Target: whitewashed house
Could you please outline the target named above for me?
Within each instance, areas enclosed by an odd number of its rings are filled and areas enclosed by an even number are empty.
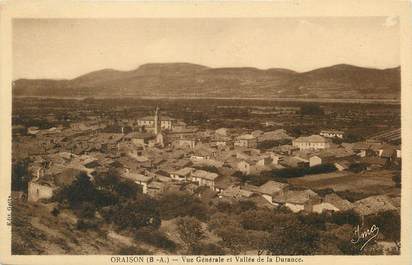
[[[245,134],[236,138],[234,145],[236,147],[255,148],[257,147],[257,137],[254,136],[250,134]]]
[[[171,179],[179,181],[185,181],[189,179],[191,175],[191,174],[194,170],[195,169],[188,167],[186,167],[181,169],[170,173],[170,175]]]
[[[148,187],[149,183],[153,180],[153,177],[149,176],[147,176],[137,173],[126,172],[126,173],[121,176],[132,181],[133,181],[138,185],[142,187],[142,193],[147,194],[148,192]]]
[[[335,130],[323,130],[320,132],[320,136],[326,137],[329,138],[336,138],[334,137],[338,138],[343,139],[344,135],[344,133],[343,131]]]
[[[311,135],[313,136],[304,137],[300,137],[292,141],[292,145],[295,147],[299,148],[301,150],[315,150],[326,149],[330,147],[330,143],[328,140],[321,136],[317,135]]]
[[[283,193],[283,192],[288,186],[288,184],[274,181],[267,181],[266,183],[260,186],[259,187],[257,191],[265,199],[272,204],[278,205],[277,204],[277,202],[273,201],[272,198],[273,194],[279,193]]]
[[[215,190],[215,182],[219,175],[215,173],[202,170],[197,170],[191,173],[191,179],[193,182],[197,182],[199,186],[207,186],[213,190]]]

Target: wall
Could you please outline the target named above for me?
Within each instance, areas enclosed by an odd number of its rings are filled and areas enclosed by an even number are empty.
[[[141,186],[142,188],[142,193],[145,194],[148,192],[147,183],[138,181],[136,181],[136,184]]]
[[[290,203],[286,203],[285,206],[287,207],[292,211],[296,213],[304,210],[304,205],[294,204]]]
[[[170,175],[172,179],[181,181],[186,180],[186,177],[175,174],[172,174]]]
[[[302,142],[297,142],[293,141],[292,145],[299,148],[300,150],[313,149],[324,149],[329,147],[331,145],[328,143],[320,143]]]
[[[343,139],[343,134],[337,133],[329,133],[323,132],[319,134],[322,136],[332,138],[337,137],[341,139]]]
[[[321,165],[322,163],[322,159],[320,157],[314,156],[312,157],[310,157],[309,162],[310,167],[316,166],[317,165]]]
[[[242,161],[238,163],[238,170],[244,174],[250,174],[250,166],[247,162],[243,161]]]
[[[134,138],[133,140],[132,138],[132,143],[139,146],[141,145],[141,146],[145,145],[145,143],[144,139],[142,139]]]
[[[29,182],[28,187],[28,201],[32,201],[33,202],[37,201],[41,199],[48,199],[52,197],[53,193],[53,188],[50,187],[45,185],[41,185],[37,183],[31,182]]]
[[[272,196],[271,195],[263,194],[262,193],[262,197],[272,204],[273,204],[272,200]]]
[[[207,186],[211,188],[213,191],[214,189],[214,181],[209,180],[200,178],[199,185],[200,186]]]
[[[163,129],[172,130],[173,128],[172,121],[166,120],[168,121],[165,121],[161,120],[161,128]]]

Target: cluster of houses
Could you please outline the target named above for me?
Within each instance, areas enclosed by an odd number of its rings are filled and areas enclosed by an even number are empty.
[[[142,188],[142,192],[154,197],[159,196],[168,191],[186,191],[204,200],[221,201],[254,200],[258,206],[267,207],[284,206],[295,212],[303,211],[310,212],[357,210],[363,215],[365,208],[379,210],[386,209],[397,209],[397,202],[384,195],[371,197],[352,203],[333,193],[321,196],[313,190],[271,180],[259,186],[239,182],[238,174],[257,176],[260,172],[289,168],[308,168],[323,165],[334,165],[338,171],[350,170],[351,165],[358,164],[366,165],[366,170],[378,169],[400,161],[400,147],[374,140],[356,143],[334,144],[332,138],[344,139],[344,131],[323,130],[317,135],[303,136],[295,139],[282,129],[264,132],[259,130],[251,131],[223,128],[216,130],[200,130],[195,127],[186,125],[175,119],[161,116],[158,107],[153,116],[137,119],[138,130],[131,132],[110,133],[101,131],[105,124],[100,123],[75,123],[69,128],[58,128],[43,130],[29,127],[28,136],[18,136],[13,144],[13,151],[20,154],[26,152],[31,159],[30,170],[32,177],[28,190],[28,201],[35,201],[50,198],[58,188],[71,183],[82,172],[92,179],[105,174],[111,169],[116,169],[122,178],[134,182]],[[268,141],[279,143],[274,148],[260,148],[259,143]],[[381,207],[375,205],[386,205]]]

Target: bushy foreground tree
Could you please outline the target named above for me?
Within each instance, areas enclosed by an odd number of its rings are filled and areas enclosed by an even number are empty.
[[[187,249],[192,250],[194,246],[198,244],[205,236],[205,233],[202,227],[202,223],[195,218],[191,217],[180,217],[182,218],[178,218],[176,222],[177,226],[177,230],[178,232],[180,237],[185,244],[187,248]]]

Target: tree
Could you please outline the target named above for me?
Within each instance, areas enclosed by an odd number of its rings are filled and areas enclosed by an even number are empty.
[[[22,191],[27,192],[29,179],[29,175],[28,170],[29,160],[27,159],[23,159],[12,165],[12,190],[15,191]]]
[[[304,215],[299,215],[298,218],[299,219],[301,223],[306,224],[318,230],[325,230],[326,228],[326,218],[325,214],[311,213]]]
[[[272,231],[274,225],[273,218],[274,215],[272,211],[265,210],[261,209],[263,210],[251,210],[244,212],[240,215],[240,222],[243,228],[249,230],[271,231]]]
[[[86,174],[82,172],[69,186],[65,186],[56,196],[56,199],[61,202],[62,201],[67,200],[72,208],[76,208],[80,206],[84,202],[93,202],[96,198],[96,190],[93,184],[90,179]]]
[[[401,174],[402,173],[398,172],[392,177],[392,179],[395,183],[395,185],[397,188],[401,188]]]
[[[236,255],[240,254],[240,253],[246,249],[248,239],[247,239],[245,234],[245,230],[238,226],[230,225],[229,226],[223,227],[215,231],[218,236],[222,238],[221,244],[225,247],[229,249],[231,254]]]
[[[79,218],[77,221],[76,226],[77,229],[80,230],[93,230],[97,229],[99,225],[97,221],[96,220],[88,219]]]
[[[54,208],[53,208],[52,212],[51,210],[52,215],[56,217],[60,214],[60,210],[56,207]]]
[[[195,166],[193,167],[199,170],[203,170],[214,173],[218,173],[218,169],[214,166],[210,165],[204,165],[200,166]]]
[[[365,198],[369,195],[364,195],[366,194],[358,192],[354,192],[347,190],[343,191],[339,191],[335,193],[340,196],[340,197],[349,201],[353,203],[354,202]]]
[[[327,173],[336,171],[336,166],[335,168],[334,164],[320,164],[322,165],[317,165],[312,167],[306,168],[305,173],[306,174],[316,174]]]
[[[263,172],[259,175],[253,176],[251,175],[247,176],[249,180],[247,182],[252,185],[259,186],[260,186],[267,182],[267,181],[275,179],[276,177],[265,174],[265,172]]]
[[[363,163],[354,163],[356,164],[351,164],[349,167],[349,171],[351,171],[355,173],[358,173],[362,171],[367,169],[367,164]]]
[[[345,142],[351,143],[358,142],[363,140],[363,137],[359,135],[356,133],[352,132],[348,132],[347,134],[346,132],[345,138]]]
[[[259,142],[258,145],[258,149],[270,149],[280,145],[280,141],[276,140],[264,140],[266,141]]]
[[[157,247],[164,249],[168,251],[175,251],[176,247],[176,244],[166,236],[166,234],[160,231],[153,227],[147,226],[146,226],[137,230],[134,236],[135,240],[139,240]]]
[[[217,210],[220,212],[230,213],[233,212],[233,207],[231,203],[224,201],[218,201],[217,205],[216,206]]]
[[[99,190],[96,189],[95,192],[95,200],[94,200],[96,207],[103,207],[116,204],[119,200],[119,196],[115,193],[108,190],[103,189]]]
[[[248,200],[240,200],[235,207],[237,208],[237,212],[241,213],[250,210],[256,210],[257,208],[256,203],[254,201]]]
[[[89,202],[85,202],[81,204],[79,211],[79,216],[82,218],[94,218],[95,216],[96,209],[95,205]]]
[[[353,209],[341,212],[333,212],[330,218],[330,222],[340,225],[346,224],[350,224],[354,226],[360,223],[361,223],[361,218]]]
[[[110,168],[108,172],[103,174],[98,175],[95,179],[96,186],[100,187],[97,191],[96,205],[102,207],[116,203],[119,199],[126,198],[135,198],[138,193],[142,193],[142,187],[130,180],[121,179],[120,174],[116,168]]]
[[[246,239],[245,244],[248,249],[255,249],[260,250],[265,249],[268,243],[271,233],[264,231],[249,230],[245,230],[244,233],[245,234],[244,238]]]
[[[214,230],[223,229],[226,227],[231,226],[235,226],[240,227],[240,225],[236,218],[232,215],[220,212],[217,212],[211,217],[209,222],[208,223],[208,227],[209,231]]]
[[[291,135],[295,137],[298,137],[302,135],[303,133],[301,128],[297,127],[293,127],[291,130]]]
[[[355,245],[348,240],[344,240],[340,242],[339,242],[337,246],[338,246],[339,250],[342,251],[343,254],[348,255],[360,255],[361,253],[360,247]]]
[[[324,197],[325,195],[334,193],[334,190],[331,188],[324,188],[326,189],[321,189],[316,191],[316,192],[319,196]]]
[[[336,137],[332,138],[332,142],[335,144],[338,144],[339,145],[343,143],[343,139],[340,138],[335,136]]]
[[[191,250],[199,241],[205,237],[200,221],[192,217],[180,217],[176,222],[177,226],[177,230],[179,234],[180,237],[185,244],[188,249]]]
[[[118,171],[114,168],[110,168],[106,174],[99,174],[97,178],[96,176],[96,185],[102,186],[111,191],[115,191],[115,188],[120,181],[120,175]]]
[[[125,181],[120,181],[115,185],[114,190],[121,196],[128,198],[134,198],[137,194],[138,193],[142,193],[142,187],[138,185],[134,182],[130,180],[123,180]]]
[[[309,104],[304,104],[301,108],[301,114],[304,115],[322,115],[324,114],[323,110],[318,104],[314,104],[308,103]]]
[[[108,210],[104,211],[104,216],[108,222],[112,222],[117,225],[121,229],[128,229],[126,228],[137,230],[142,227],[146,226],[150,226],[158,228],[161,222],[160,217],[157,201],[143,194],[139,194],[135,199],[131,200],[126,200],[114,206],[111,206]]]
[[[314,255],[318,247],[320,238],[319,232],[309,225],[303,224],[299,221],[293,219],[290,223],[285,226],[281,227],[278,231],[274,231],[271,236],[266,247],[268,253],[272,255]]]
[[[362,248],[358,245],[354,244],[349,241],[345,240],[339,242],[337,246],[341,252],[345,255],[383,255],[383,249],[376,244],[376,242],[371,242],[366,245],[365,248],[361,249]]]
[[[374,224],[375,225],[380,228],[379,232],[383,234],[386,240],[394,241],[397,246],[401,245],[400,244],[400,221],[400,216],[398,212],[394,211],[388,211],[379,213],[375,216],[370,217],[366,221],[370,226]]]
[[[160,211],[162,218],[167,220],[178,217],[188,216],[192,216],[197,218],[200,220],[207,220],[209,216],[208,212],[208,208],[197,198],[193,198],[190,194],[182,192],[171,192],[165,194],[160,198],[159,203]]]

